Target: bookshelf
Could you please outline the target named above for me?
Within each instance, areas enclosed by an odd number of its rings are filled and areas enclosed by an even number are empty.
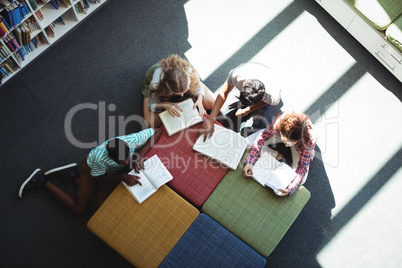
[[[17,0],[0,0],[0,87],[12,78],[30,63],[91,14],[105,4],[109,0]]]

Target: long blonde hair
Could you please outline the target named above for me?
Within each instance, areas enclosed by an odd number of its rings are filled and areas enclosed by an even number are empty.
[[[189,88],[187,92],[190,96],[194,96],[199,86],[199,79],[198,75],[196,71],[193,67],[188,61],[183,59],[179,55],[174,54],[165,59],[161,60],[161,65],[163,76],[159,83],[155,88],[150,84],[150,94],[156,94],[157,98],[162,102],[164,102],[168,100],[170,96],[170,92],[181,93],[187,89],[188,81],[190,78],[190,84]],[[190,67],[192,71],[190,74],[188,71]]]

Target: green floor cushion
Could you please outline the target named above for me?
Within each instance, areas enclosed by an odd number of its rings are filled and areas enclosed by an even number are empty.
[[[345,0],[368,20],[373,26],[375,28],[379,30],[384,30],[397,18],[402,14],[402,0]]]
[[[237,169],[229,171],[203,205],[201,211],[208,215],[251,247],[263,256],[267,257],[273,251],[304,207],[310,197],[310,193],[306,188],[302,186],[290,197],[277,197],[270,188],[265,188],[252,179],[243,177],[242,172],[242,163]]]
[[[397,48],[402,52],[402,16],[400,16],[397,20],[388,27],[386,31],[386,36],[389,41]]]

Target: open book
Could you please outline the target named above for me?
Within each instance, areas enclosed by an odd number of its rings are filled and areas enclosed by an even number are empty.
[[[128,186],[124,181],[123,184],[134,197],[137,201],[140,204],[150,196],[157,191],[158,188],[166,183],[172,179],[173,177],[156,154],[144,162],[144,169],[139,171],[141,173],[136,173],[134,169],[128,174],[134,175],[140,177],[140,181],[142,185],[137,184],[133,186]]]
[[[234,170],[236,169],[241,159],[246,148],[247,144],[246,140],[239,134],[231,130],[225,128],[216,124],[215,123],[214,129],[214,133],[211,138],[207,138],[204,143],[204,135],[206,134],[200,136],[195,143],[193,147],[193,150],[212,158],[218,161],[228,167]]]
[[[159,116],[167,132],[168,136],[171,136],[177,133],[198,123],[203,121],[202,117],[199,114],[197,109],[193,109],[194,103],[192,99],[188,99],[184,101],[176,104],[184,111],[180,112],[180,117],[176,117],[171,115],[169,111],[166,110],[160,113]]]
[[[264,151],[263,153],[254,165],[253,168],[253,179],[254,179],[263,186],[267,186],[271,188],[277,193],[280,191],[277,189],[285,189],[294,178],[296,174],[294,170],[284,163],[280,162],[268,153]]]

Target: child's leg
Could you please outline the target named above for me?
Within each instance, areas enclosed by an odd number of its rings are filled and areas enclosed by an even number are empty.
[[[98,185],[95,196],[91,205],[91,210],[96,211],[103,203],[114,190],[120,182],[112,181],[104,181],[100,180],[98,184]]]
[[[79,197],[75,198],[68,193],[65,192],[58,187],[54,184],[49,181],[45,183],[45,188],[54,196],[64,205],[69,209],[76,214],[80,215],[84,213],[90,205],[91,201],[90,199],[87,199]]]
[[[81,176],[79,182],[78,188],[77,199],[68,193],[62,190],[50,181],[46,182],[45,187],[50,193],[64,205],[73,212],[79,215],[83,214],[89,207],[93,198],[94,198],[98,180],[90,175],[90,169],[86,162],[86,157],[82,167]]]

